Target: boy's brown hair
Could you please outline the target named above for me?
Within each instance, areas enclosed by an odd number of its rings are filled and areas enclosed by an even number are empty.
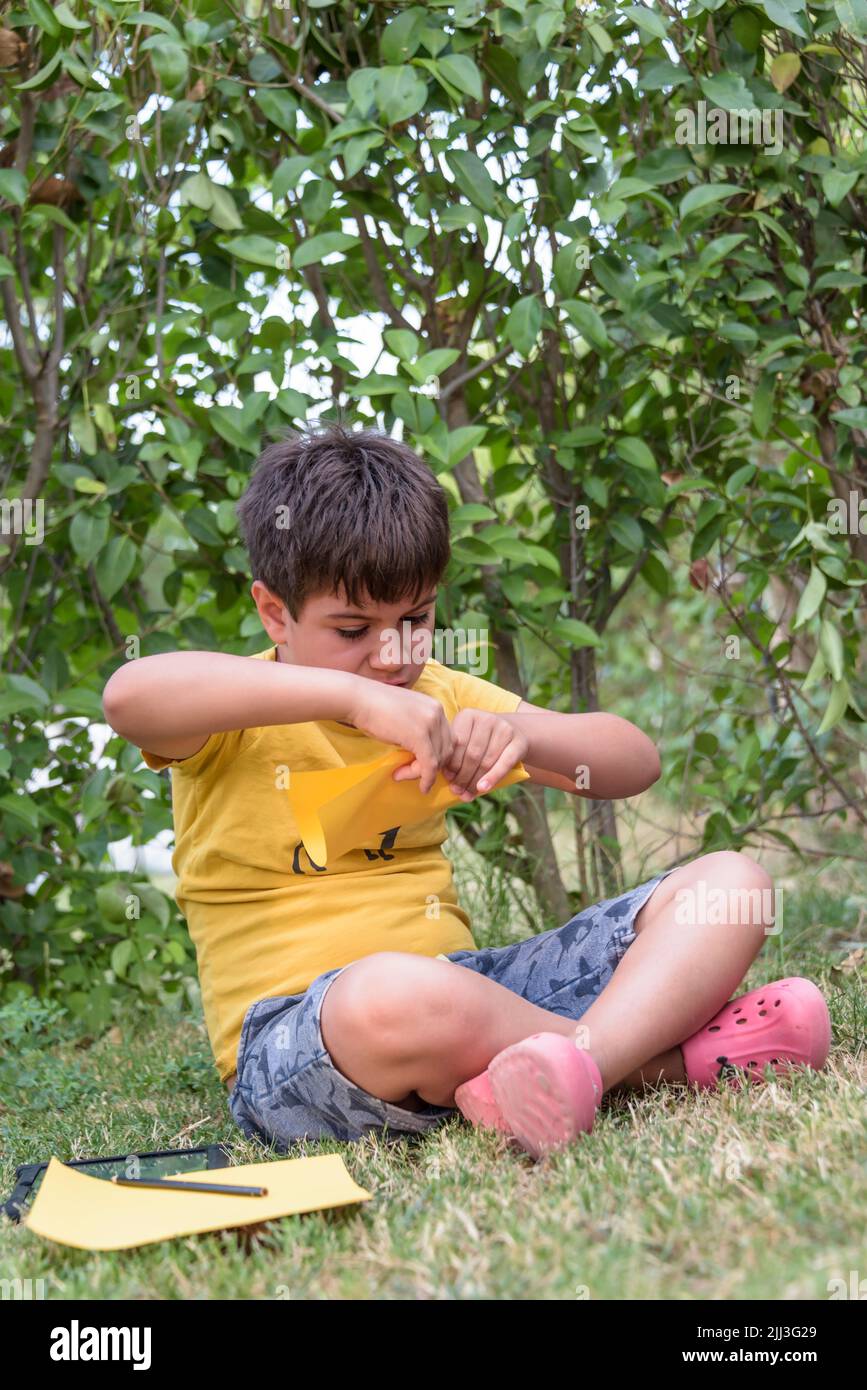
[[[307,597],[344,588],[350,605],[360,605],[366,593],[373,602],[398,602],[406,595],[418,600],[439,582],[450,558],[447,496],[429,468],[410,447],[376,430],[349,431],[342,424],[330,423],[318,429],[290,433],[286,439],[266,446],[257,460],[254,474],[236,509],[254,580],[261,580],[284,604],[296,622]]]

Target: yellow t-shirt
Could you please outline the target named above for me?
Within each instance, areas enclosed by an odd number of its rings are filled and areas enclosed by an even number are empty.
[[[425,820],[380,834],[322,868],[313,864],[301,842],[287,792],[276,784],[275,767],[313,771],[371,762],[393,747],[333,720],[249,728],[213,734],[195,755],[179,761],[140,750],[147,765],[156,771],[170,765],[175,841],[172,865],[178,880],[175,896],[196,947],[205,1018],[221,1081],[234,1072],[243,1018],[250,1005],[261,998],[302,993],[319,974],[378,951],[391,950],[434,956],[475,947],[468,916],[456,898],[451,865],[440,847],[448,834],[443,810]],[[430,659],[412,689],[439,699],[450,722],[465,707],[512,714],[521,702],[521,696]],[[251,658],[276,660],[276,646]]]

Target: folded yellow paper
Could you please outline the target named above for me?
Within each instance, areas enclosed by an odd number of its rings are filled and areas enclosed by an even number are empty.
[[[99,1250],[124,1249],[187,1235],[248,1225],[292,1214],[341,1206],[370,1199],[373,1195],[355,1183],[338,1153],[184,1173],[184,1180],[268,1188],[268,1196],[258,1197],[119,1186],[105,1179],[92,1177],[52,1157],[25,1221],[26,1228],[48,1239],[80,1249]]]
[[[444,776],[438,773],[430,792],[422,794],[418,778],[394,782],[393,771],[412,759],[406,749],[394,748],[373,762],[313,772],[291,772],[287,791],[300,837],[313,863],[323,867],[354,848],[399,825],[410,825],[425,820],[436,812],[461,803],[461,796],[452,793]],[[528,779],[529,774],[520,762],[490,790],[494,790]]]

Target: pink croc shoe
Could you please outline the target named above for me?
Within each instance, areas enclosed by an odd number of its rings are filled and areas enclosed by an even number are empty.
[[[726,1003],[714,1017],[691,1037],[680,1044],[688,1080],[701,1087],[713,1087],[720,1076],[738,1088],[743,1074],[750,1081],[764,1081],[764,1067],[768,1064],[780,1074],[793,1065],[821,1069],[827,1060],[831,1039],[830,1015],[823,994],[814,983],[804,977],[788,977],[751,991]]]
[[[495,1128],[515,1138],[524,1149],[538,1158],[571,1142],[578,1134],[591,1131],[603,1093],[603,1081],[593,1057],[562,1034],[539,1033],[502,1050],[492,1060],[486,1072],[456,1088],[455,1105],[472,1123]]]
[[[459,1086],[455,1092],[455,1103],[465,1117],[475,1126],[494,1129],[508,1136],[512,1136],[512,1132],[505,1120],[494,1096],[488,1069]]]

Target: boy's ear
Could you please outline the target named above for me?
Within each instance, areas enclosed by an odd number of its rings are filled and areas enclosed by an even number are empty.
[[[291,619],[284,603],[261,580],[254,580],[250,592],[264,627],[272,641],[278,644],[286,640],[288,633],[288,624]]]

